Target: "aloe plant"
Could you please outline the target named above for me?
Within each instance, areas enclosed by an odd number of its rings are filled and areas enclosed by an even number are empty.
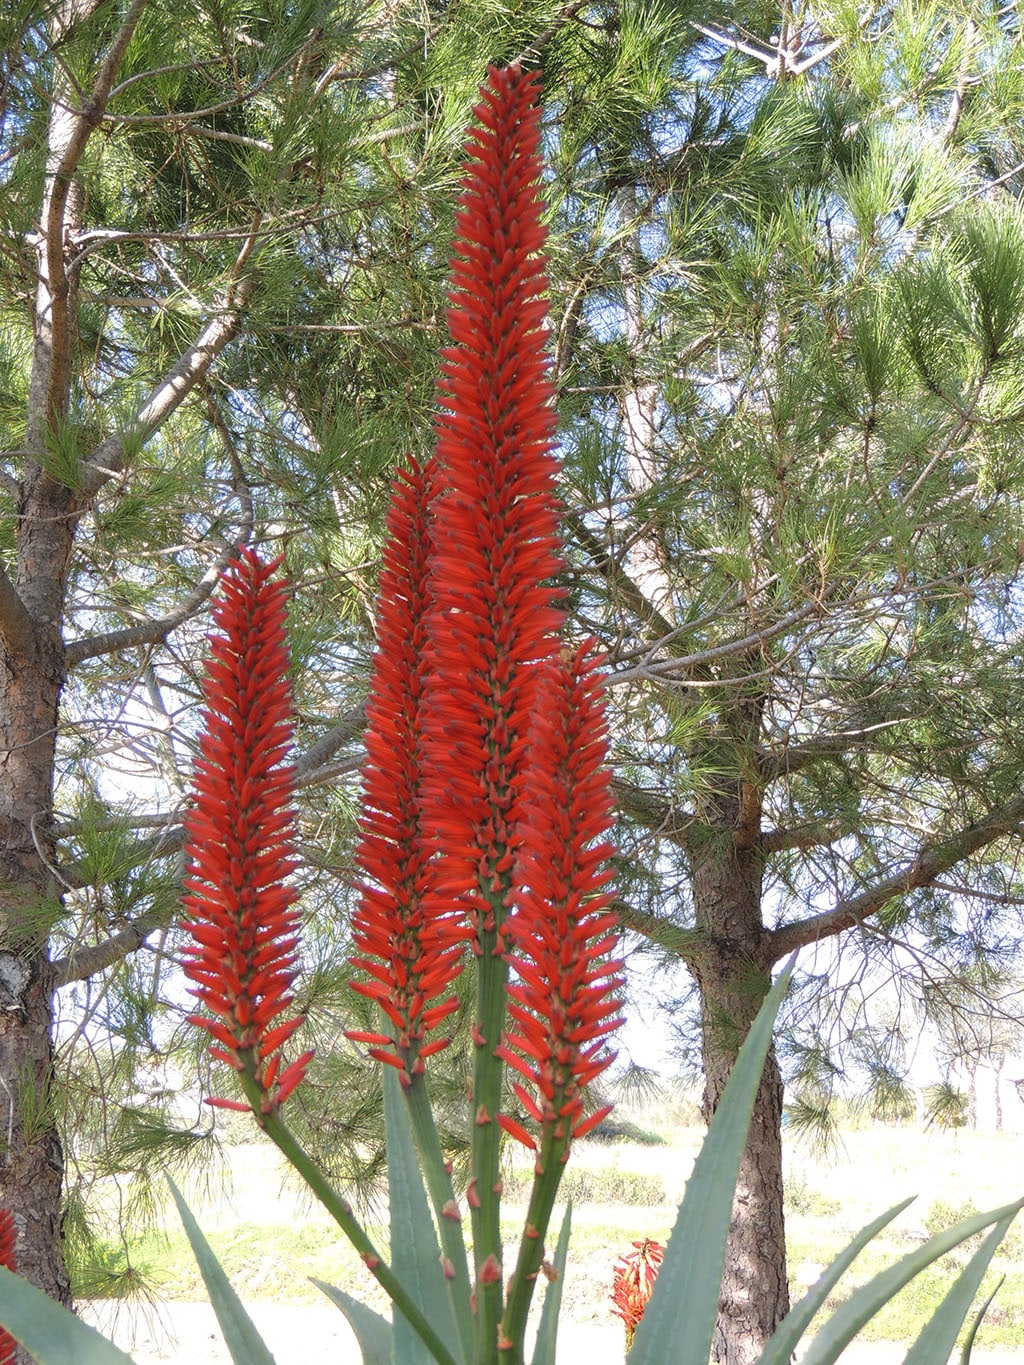
[[[234,1079],[238,1098],[214,1096],[210,1103],[249,1111],[327,1209],[394,1304],[390,1321],[331,1286],[320,1286],[349,1318],[368,1365],[525,1365],[526,1326],[537,1280],[548,1279],[531,1365],[553,1365],[571,1225],[567,1211],[552,1264],[544,1246],[571,1146],[608,1112],[588,1105],[588,1087],[614,1060],[607,1043],[619,1024],[621,973],[609,870],[611,806],[599,664],[589,642],[563,640],[554,577],[560,567],[552,397],[546,356],[537,81],[514,67],[492,72],[477,109],[457,221],[449,348],[444,352],[435,459],[409,465],[393,482],[368,718],[359,905],[353,925],[359,991],[379,1008],[378,1025],[349,1033],[384,1069],[391,1231],[389,1260],[290,1131],[283,1111],[314,1059],[308,1050],[289,1060],[285,1052],[303,1026],[292,999],[299,927],[295,898],[285,583],[251,550],[231,563],[217,603],[187,851],[185,969],[202,1010],[193,1017]],[[774,985],[739,1054],[691,1178],[628,1359],[631,1365],[708,1365],[729,1223],[750,1116],[792,963]],[[913,1365],[947,1356],[1020,1200],[943,1232],[854,1292],[808,1343],[804,1365],[829,1365],[885,1303],[927,1265],[976,1232],[991,1229],[910,1351]],[[455,1007],[449,989],[470,953],[476,958],[468,1188],[473,1258],[466,1251],[460,1205],[429,1106],[427,1061],[450,1041],[440,1030]],[[4,1267],[0,1267],[0,1327],[44,1364],[112,1365],[130,1358]],[[236,1365],[269,1365],[269,1354],[176,1189],[171,1189]],[[761,1355],[761,1365],[785,1365],[850,1263],[902,1206],[870,1223],[781,1324]],[[503,1131],[533,1151],[535,1175],[512,1274],[503,1265],[499,1145]],[[519,1109],[507,1112],[506,1068]]]

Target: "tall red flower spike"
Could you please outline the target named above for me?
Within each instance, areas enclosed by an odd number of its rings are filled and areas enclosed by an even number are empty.
[[[431,603],[428,579],[430,498],[436,471],[433,461],[422,469],[414,460],[393,481],[378,596],[377,645],[367,707],[366,758],[357,864],[367,876],[353,921],[353,938],[360,955],[351,960],[371,978],[353,983],[356,990],[379,1004],[395,1033],[349,1031],[348,1038],[371,1045],[371,1056],[397,1067],[404,1084],[423,1069],[423,1059],[447,1045],[447,1037],[426,1041],[427,1035],[458,1006],[454,997],[435,1004],[460,971],[467,930],[462,919],[436,907],[427,894],[433,874],[432,847],[421,828],[422,736],[427,644],[427,618]]]
[[[439,473],[445,490],[434,502],[432,581],[435,603],[430,624],[432,673],[425,736],[424,816],[441,849],[436,890],[441,897],[463,897],[478,929],[478,950],[501,948],[503,922],[508,912],[516,836],[516,805],[524,783],[524,755],[536,663],[552,656],[561,619],[550,578],[561,568],[553,447],[556,420],[545,352],[546,279],[539,251],[544,241],[538,183],[541,169],[536,78],[514,67],[491,70],[466,147],[469,158],[457,215],[448,323],[453,345],[444,350],[438,399],[447,410],[437,419]]]
[[[186,819],[188,869],[183,902],[193,943],[185,948],[184,970],[196,987],[192,992],[214,1017],[191,1016],[216,1042],[210,1053],[240,1073],[247,1091],[257,1092],[261,1113],[272,1113],[301,1082],[312,1052],[283,1067],[282,1047],[302,1021],[300,1016],[280,1021],[290,1010],[298,927],[294,890],[286,881],[293,869],[292,769],[284,762],[293,734],[286,625],[286,583],[271,578],[281,560],[265,565],[253,551],[243,549],[226,573],[213,614],[219,633],[210,637],[211,654],[204,683],[204,727],[194,779],[194,807]],[[211,1104],[245,1111],[250,1105],[227,1099],[210,1099]]]
[[[663,1259],[664,1248],[656,1241],[649,1239],[632,1242],[634,1250],[624,1255],[614,1269],[613,1294],[613,1311],[625,1322],[627,1351],[631,1345],[636,1329],[642,1319]]]
[[[0,1264],[12,1272],[16,1272],[16,1228],[12,1211],[0,1207]],[[0,1328],[0,1365],[14,1365],[18,1343],[8,1332]]]
[[[619,1026],[621,963],[610,956],[618,944],[607,860],[613,849],[603,838],[613,823],[600,675],[586,643],[573,656],[546,663],[531,745],[530,788],[521,806],[522,842],[518,871],[522,884],[517,912],[509,922],[510,964],[518,980],[508,986],[509,1013],[517,1026],[497,1052],[535,1087],[535,1094],[517,1082],[513,1089],[529,1115],[565,1150],[572,1138],[586,1134],[608,1114],[611,1105],[583,1118],[583,1089],[613,1061],[604,1039]],[[499,1115],[501,1126],[532,1148],[536,1142],[517,1121]]]

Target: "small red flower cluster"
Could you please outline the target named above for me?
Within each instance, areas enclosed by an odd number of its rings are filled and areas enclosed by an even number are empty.
[[[12,1272],[16,1272],[16,1228],[12,1211],[0,1207],[0,1264]],[[6,1331],[0,1328],[0,1365],[14,1365],[17,1349],[17,1341]]]
[[[663,1259],[664,1249],[658,1242],[650,1239],[632,1242],[635,1251],[625,1254],[615,1268],[613,1288],[613,1311],[625,1322],[628,1348],[631,1344],[637,1327],[642,1319]]]
[[[302,1080],[312,1052],[283,1067],[282,1047],[302,1021],[299,1016],[280,1022],[289,1009],[299,923],[288,878],[293,869],[292,769],[284,763],[293,733],[285,623],[286,584],[272,577],[280,561],[265,565],[254,552],[244,549],[228,569],[213,616],[220,633],[211,637],[204,691],[206,706],[194,781],[194,805],[186,820],[188,868],[183,902],[193,943],[185,948],[184,972],[197,986],[192,992],[215,1017],[191,1016],[215,1041],[210,1051],[256,1085],[263,1114],[273,1112]],[[251,1106],[228,1099],[210,1099],[211,1104],[245,1111]]]

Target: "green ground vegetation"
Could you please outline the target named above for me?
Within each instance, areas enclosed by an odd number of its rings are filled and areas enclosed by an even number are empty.
[[[1021,1135],[1009,1133],[939,1132],[909,1123],[841,1127],[830,1152],[813,1151],[797,1136],[786,1141],[788,1250],[792,1293],[797,1299],[825,1265],[871,1217],[912,1193],[916,1202],[859,1258],[848,1288],[866,1280],[941,1228],[1019,1195]],[[253,1142],[224,1147],[220,1174],[195,1183],[189,1194],[218,1257],[243,1297],[323,1302],[309,1276],[325,1279],[383,1308],[379,1291],[326,1215],[306,1197],[268,1144]],[[564,1311],[572,1321],[614,1323],[609,1300],[613,1264],[636,1238],[666,1239],[702,1137],[700,1126],[645,1115],[624,1128],[627,1135],[583,1141],[574,1151],[564,1184],[574,1203],[574,1227]],[[184,1236],[169,1214],[157,1227],[125,1242],[104,1244],[104,1260],[127,1290],[183,1302],[206,1297]],[[978,1338],[982,1347],[1024,1349],[1024,1228],[1013,1228],[993,1263],[982,1294],[1006,1277]],[[864,1339],[902,1341],[914,1337],[973,1248],[969,1243],[916,1279],[872,1324]],[[506,1188],[508,1241],[512,1242],[521,1220],[528,1184],[525,1158],[509,1152]],[[367,1195],[367,1215],[382,1243],[387,1220],[383,1196]]]

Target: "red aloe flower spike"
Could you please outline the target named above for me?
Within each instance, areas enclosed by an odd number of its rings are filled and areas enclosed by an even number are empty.
[[[264,1115],[273,1112],[299,1083],[313,1054],[308,1051],[282,1070],[280,1049],[302,1022],[301,1016],[280,1021],[290,1008],[299,921],[293,906],[297,895],[287,880],[293,869],[292,768],[284,763],[293,732],[286,625],[286,583],[271,578],[281,560],[265,565],[253,551],[243,548],[227,570],[213,614],[219,633],[210,637],[211,654],[204,683],[204,726],[194,778],[194,805],[186,820],[185,928],[194,941],[184,949],[184,971],[196,987],[192,992],[214,1017],[192,1016],[191,1021],[208,1032],[217,1045],[209,1051],[241,1073],[246,1090]],[[230,1108],[248,1108],[236,1101],[210,1098],[209,1103]]]
[[[642,1319],[661,1265],[664,1249],[659,1243],[650,1239],[633,1242],[634,1251],[624,1255],[614,1269],[613,1296],[613,1311],[625,1322],[627,1351],[631,1345],[636,1329]]]
[[[446,1038],[426,1042],[426,1035],[458,1006],[454,998],[433,1004],[459,974],[467,930],[462,920],[427,896],[433,878],[432,847],[421,826],[422,742],[427,643],[427,618],[432,600],[428,586],[429,510],[436,470],[433,460],[424,468],[414,460],[393,481],[378,595],[377,644],[367,708],[366,757],[357,863],[366,876],[352,928],[359,955],[351,959],[370,979],[353,983],[356,990],[379,1004],[392,1027],[392,1033],[350,1031],[347,1037],[371,1045],[371,1055],[396,1067],[407,1085],[418,1060],[445,1046]]]
[[[5,1208],[0,1208],[0,1265],[15,1273],[17,1268],[15,1251],[17,1237],[14,1217],[11,1211]],[[18,1343],[7,1331],[0,1329],[0,1365],[14,1365]]]
[[[535,1104],[521,1087],[515,1088],[529,1113],[567,1144],[591,1130],[609,1110],[583,1118],[583,1089],[614,1060],[604,1041],[619,1024],[620,963],[610,957],[617,944],[607,861],[612,849],[602,838],[613,824],[601,690],[602,678],[593,659],[588,658],[589,642],[571,658],[546,663],[531,746],[531,789],[521,804],[522,844],[518,871],[523,885],[517,911],[509,922],[510,964],[518,980],[508,986],[509,1012],[516,1025],[498,1053],[537,1088]],[[504,1129],[522,1140],[522,1125],[499,1117]]]
[[[444,489],[435,502],[432,572],[435,605],[430,624],[432,672],[426,735],[425,818],[436,835],[441,853],[436,890],[440,896],[465,898],[475,923],[478,953],[500,950],[509,901],[517,833],[516,805],[524,782],[524,741],[532,708],[532,665],[552,655],[561,618],[550,579],[560,569],[555,460],[552,455],[556,420],[548,371],[544,264],[538,253],[544,242],[538,184],[541,169],[536,76],[491,68],[466,146],[470,160],[457,213],[448,322],[453,345],[444,350],[438,401],[450,410],[437,417],[438,457]]]

